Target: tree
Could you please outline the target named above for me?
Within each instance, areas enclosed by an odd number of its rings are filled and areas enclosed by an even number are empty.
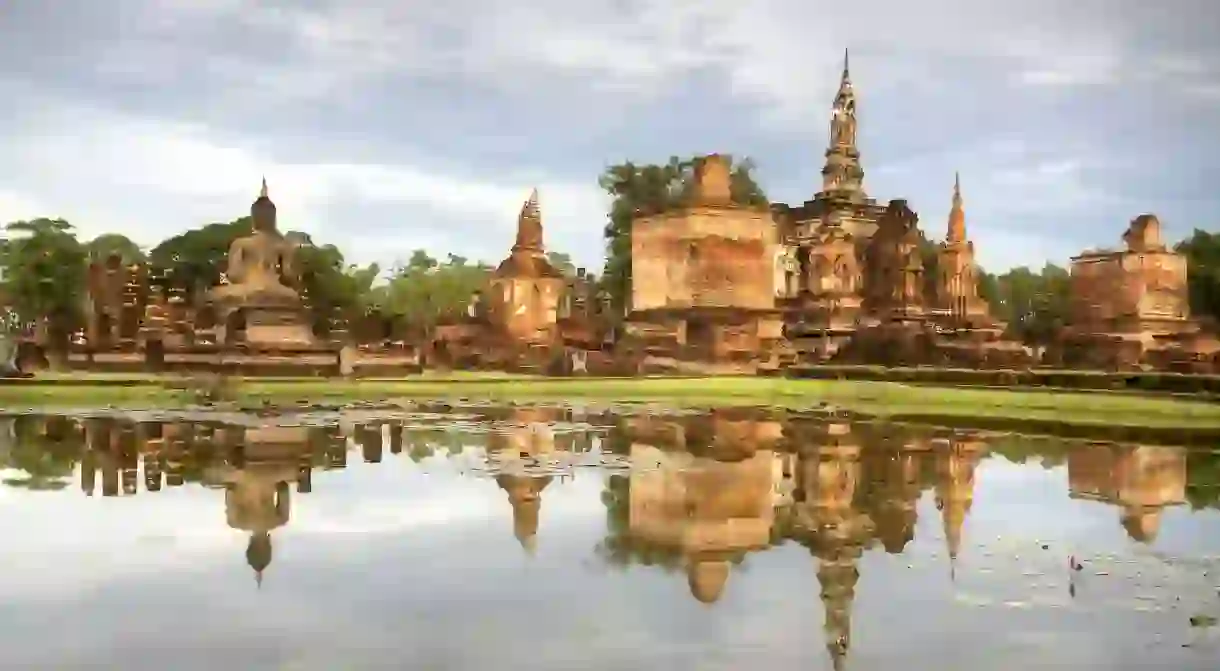
[[[564,275],[570,277],[575,275],[576,268],[569,255],[562,252],[552,251],[546,253],[546,258],[550,264]]]
[[[459,317],[464,314],[473,293],[485,289],[492,268],[482,263],[471,264],[466,258],[451,254],[443,264],[423,250],[415,250],[406,264],[395,268],[389,281],[385,286],[377,288],[370,297],[370,303],[387,314],[401,317],[414,326],[429,328],[446,319]]]
[[[997,309],[997,316],[1008,323],[1014,335],[1031,344],[1048,344],[1067,322],[1070,306],[1070,277],[1067,269],[1048,263],[1038,274],[1026,267],[1017,267],[995,278],[995,291],[998,298],[993,304]]]
[[[1186,499],[1194,510],[1209,508],[1214,509],[1220,508],[1220,453],[1207,450],[1188,450],[1186,458],[1186,468],[1187,480],[1185,489]]]
[[[179,234],[163,241],[151,250],[149,257],[151,263],[168,271],[175,280],[193,294],[204,291],[216,285],[226,266],[229,249],[235,239],[251,232],[252,224],[250,217],[243,217],[228,223],[214,223]]]
[[[145,262],[147,258],[138,245],[124,235],[115,233],[106,233],[96,237],[86,244],[86,248],[90,262],[104,262],[109,256],[117,254],[125,265]]]
[[[3,251],[4,288],[14,308],[23,321],[42,321],[46,328],[45,334],[52,351],[63,351],[69,333],[80,324],[86,290],[87,252],[78,239],[71,224],[61,219],[40,219],[12,222],[5,227],[9,237]]]
[[[296,248],[300,288],[307,293],[316,326],[321,326],[326,329],[332,317],[337,317],[349,323],[362,313],[373,284],[382,271],[377,263],[362,266],[346,263],[342,252],[334,245],[315,246],[308,243]]]
[[[682,205],[687,199],[694,185],[693,174],[695,159],[674,156],[664,165],[648,164],[640,165],[630,162],[608,167],[599,179],[599,185],[613,197],[604,234],[607,255],[602,275],[602,288],[609,292],[612,305],[620,313],[627,304],[631,292],[630,259],[631,246],[630,233],[634,217],[658,214]],[[768,203],[765,193],[753,178],[754,164],[748,159],[735,163],[731,157],[725,157],[730,165],[732,201],[745,206],[765,207]]]
[[[994,314],[1001,300],[998,279],[996,275],[988,272],[981,267],[977,268],[977,293],[992,309]]]
[[[8,444],[0,447],[0,468],[21,472],[25,475],[11,475],[4,478],[3,485],[39,491],[59,490],[68,486],[70,478],[81,456],[84,445],[83,436],[67,417],[54,416],[41,419],[28,416],[23,416],[8,420],[9,426],[0,425],[0,430],[6,434],[1,442]]]
[[[1197,316],[1220,319],[1220,233],[1211,233],[1196,229],[1190,237],[1175,246],[1174,250],[1187,258],[1190,305],[1192,313]]]

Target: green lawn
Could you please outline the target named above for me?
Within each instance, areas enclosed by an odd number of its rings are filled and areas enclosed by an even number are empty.
[[[1194,428],[1220,429],[1220,404],[1191,400],[1115,394],[1003,390],[913,386],[889,382],[784,379],[778,378],[706,378],[564,379],[480,374],[426,375],[403,380],[248,379],[233,383],[239,400],[281,402],[334,400],[437,399],[495,400],[515,402],[581,400],[608,402],[646,401],[676,406],[729,406],[740,405],[806,408],[822,401],[843,409],[878,416],[962,418],[978,417],[1034,420],[1117,427]],[[0,405],[11,408],[50,405],[178,405],[192,401],[192,392],[170,389],[149,378],[148,382],[129,386],[100,386],[27,383],[0,386]]]

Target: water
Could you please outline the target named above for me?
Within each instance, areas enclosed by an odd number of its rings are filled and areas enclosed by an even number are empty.
[[[7,542],[0,580],[0,663],[5,668],[96,669],[739,669],[748,664],[767,669],[1213,669],[1220,658],[1220,594],[1220,454],[1157,446],[1118,446],[924,431],[737,413],[632,416],[553,409],[473,409],[432,412],[325,411],[289,416],[114,416],[89,412],[0,418],[0,527]]]

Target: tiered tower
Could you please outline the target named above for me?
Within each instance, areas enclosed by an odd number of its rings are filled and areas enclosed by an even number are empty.
[[[839,87],[832,108],[829,145],[825,155],[826,162],[822,170],[823,184],[818,196],[829,199],[844,200],[856,203],[863,202],[867,197],[863,187],[864,172],[860,162],[860,153],[857,147],[857,103],[850,75],[848,54],[845,49],[843,68]]]

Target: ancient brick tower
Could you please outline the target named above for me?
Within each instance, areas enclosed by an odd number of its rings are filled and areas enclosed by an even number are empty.
[[[860,154],[857,147],[857,102],[850,76],[848,55],[845,50],[843,69],[839,88],[833,104],[830,126],[830,136],[825,165],[822,171],[823,181],[821,195],[836,197],[859,202],[867,197],[863,189],[864,173],[860,163]]]

